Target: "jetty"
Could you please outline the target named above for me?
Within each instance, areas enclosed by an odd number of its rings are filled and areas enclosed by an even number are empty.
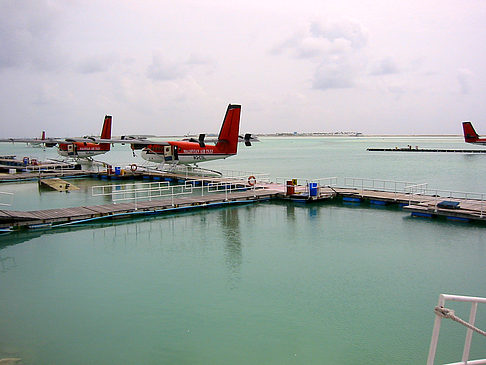
[[[449,149],[427,148],[420,148],[417,146],[414,147],[410,146],[409,147],[397,148],[399,147],[391,148],[367,148],[367,151],[380,152],[432,152],[439,153],[437,152],[452,153],[486,153],[486,149]]]
[[[260,174],[229,177],[209,177],[185,176],[173,173],[153,172],[148,173],[132,171],[131,177],[140,176],[151,180],[144,182],[99,185],[92,187],[92,195],[109,197],[113,203],[109,204],[32,211],[0,210],[0,230],[10,230],[58,227],[104,219],[126,218],[143,215],[149,215],[241,204],[247,204],[271,200],[286,201],[290,203],[312,203],[328,201],[354,205],[363,204],[370,207],[393,206],[411,213],[412,217],[429,218],[438,218],[466,222],[486,222],[486,194],[445,191],[430,189],[426,183],[418,184],[406,182],[372,179],[350,178],[339,179],[335,177],[316,179],[295,179],[278,178],[273,182],[264,174]]]
[[[43,228],[55,226],[59,227],[74,224],[84,223],[100,219],[126,218],[136,216],[157,214],[195,209],[219,207],[226,205],[252,203],[270,199],[279,192],[266,189],[255,189],[244,191],[235,191],[209,194],[204,196],[174,197],[145,201],[136,201],[125,203],[118,203],[68,208],[27,211],[0,210],[0,228],[9,228],[13,229],[24,228]]]

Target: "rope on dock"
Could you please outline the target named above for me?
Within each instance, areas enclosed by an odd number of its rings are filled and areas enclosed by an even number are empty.
[[[454,310],[442,307],[443,306],[435,306],[434,311],[438,316],[451,319],[456,322],[461,324],[474,331],[481,335],[486,336],[486,331],[484,331],[456,316]]]

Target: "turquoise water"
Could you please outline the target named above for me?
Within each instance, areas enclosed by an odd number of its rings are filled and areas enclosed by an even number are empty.
[[[327,203],[304,205],[285,203],[260,203],[250,205],[85,226],[63,230],[1,235],[0,265],[0,357],[22,357],[26,364],[410,364],[425,364],[434,318],[433,309],[440,293],[486,296],[486,241],[483,226],[417,219],[398,209]],[[295,177],[348,176],[426,182],[439,188],[466,191],[481,191],[486,165],[486,155],[391,153],[367,153],[366,147],[415,145],[439,147],[453,144],[465,149],[459,138],[400,139],[374,138],[268,138],[250,148],[242,149],[237,157],[206,166],[269,172],[272,176]],[[458,324],[443,322],[436,363],[460,361],[465,331]],[[474,338],[471,358],[484,357],[484,338]],[[50,199],[67,201],[76,195],[53,192]],[[486,328],[486,310],[480,306],[477,325]],[[110,159],[124,158],[125,149],[116,149]],[[458,315],[467,318],[467,307],[455,305]],[[0,185],[2,191],[31,183]],[[38,192],[32,191],[24,195],[35,197]]]

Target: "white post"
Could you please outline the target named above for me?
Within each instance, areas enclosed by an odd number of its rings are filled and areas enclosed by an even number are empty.
[[[470,349],[473,331],[472,329],[468,328],[467,330],[464,348],[463,352],[462,361],[466,364],[469,358]],[[469,323],[474,326],[475,322],[478,303],[477,302],[473,302],[472,304],[471,302],[471,308],[470,312]]]
[[[440,329],[441,324],[441,320],[442,318],[438,315],[436,314],[431,342],[430,345],[428,357],[427,361],[427,365],[434,365],[435,356],[437,347]],[[442,294],[439,297],[438,306],[444,306],[445,300]]]

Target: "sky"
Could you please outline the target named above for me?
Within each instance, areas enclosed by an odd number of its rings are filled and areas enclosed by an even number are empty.
[[[333,0],[248,0],[242,1],[220,0],[137,1],[115,0],[0,0],[0,137],[38,137],[44,129],[50,137],[100,135],[104,114],[113,115],[113,135],[134,134],[176,135],[218,132],[228,104],[242,104],[241,132],[248,133],[355,131],[367,134],[462,134],[461,120],[472,120],[479,134],[486,133],[486,0],[401,1]]]

